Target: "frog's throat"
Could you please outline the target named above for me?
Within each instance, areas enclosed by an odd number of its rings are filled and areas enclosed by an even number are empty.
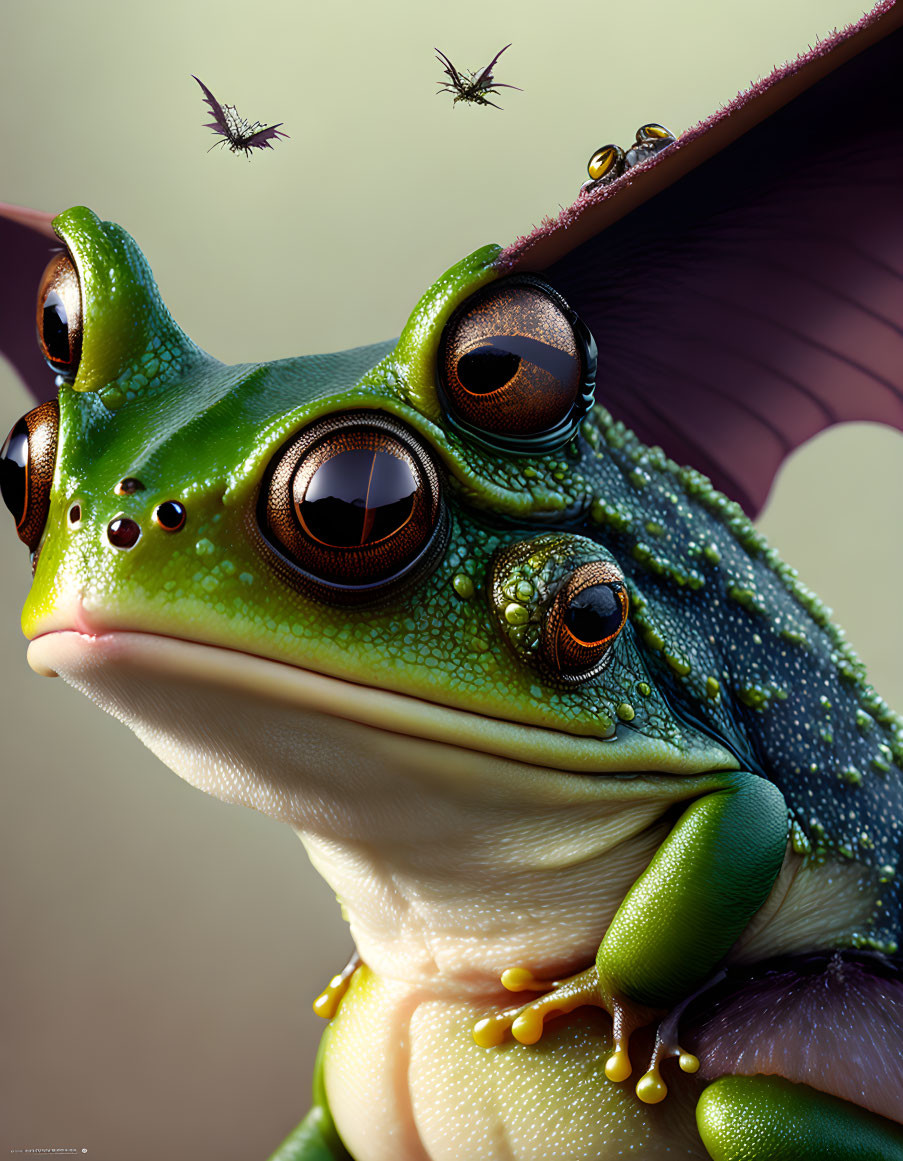
[[[591,803],[604,791],[606,800],[643,798],[643,784],[662,775],[688,776],[735,767],[734,758],[715,744],[685,751],[625,728],[612,739],[602,740],[501,720],[354,683],[229,649],[146,633],[54,631],[31,641],[28,662],[37,673],[60,676],[133,730],[150,749],[184,779],[226,801],[239,802],[303,828],[311,795],[333,797],[341,782],[349,794],[361,778],[371,793],[373,774],[393,773],[390,782],[398,789],[406,776],[431,783],[437,794],[488,802]]]

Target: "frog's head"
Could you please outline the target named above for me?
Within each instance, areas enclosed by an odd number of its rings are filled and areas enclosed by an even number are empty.
[[[726,758],[678,723],[649,673],[630,615],[630,585],[610,550],[579,530],[592,499],[583,461],[594,457],[579,429],[591,404],[595,353],[592,338],[559,294],[536,277],[501,277],[496,246],[479,250],[441,277],[417,304],[397,343],[272,363],[225,367],[189,341],[164,308],[143,255],[125,231],[82,208],[61,214],[53,226],[66,248],[51,261],[39,293],[40,342],[59,379],[58,399],[43,403],[15,426],[4,456],[4,495],[34,560],[34,582],[22,617],[33,668],[61,675],[129,723],[178,773],[224,797],[302,822],[305,787],[286,768],[286,731],[305,737],[289,765],[324,769],[324,749],[356,767],[391,734],[404,762],[443,779],[449,770],[507,781],[516,766],[591,774],[700,770]]]

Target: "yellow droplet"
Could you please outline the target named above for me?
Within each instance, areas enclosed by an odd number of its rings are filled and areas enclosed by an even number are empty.
[[[507,990],[515,992],[528,989],[533,982],[535,977],[528,969],[522,968],[509,968],[504,971],[500,977],[500,981]]]
[[[511,1028],[512,1034],[517,1041],[524,1044],[532,1044],[538,1042],[543,1032],[543,1019],[541,1014],[533,1009],[528,1008],[515,1019]]]
[[[689,1073],[694,1073],[698,1071],[700,1064],[699,1059],[692,1054],[685,1052],[681,1052],[679,1058],[679,1065],[682,1071]]]
[[[506,1026],[505,1021],[497,1016],[490,1016],[480,1020],[474,1025],[472,1034],[475,1041],[479,1046],[486,1048],[496,1047],[505,1039]]]
[[[631,1074],[632,1067],[628,1053],[623,1050],[617,1050],[610,1055],[605,1066],[605,1073],[609,1080],[617,1083],[625,1081]]]
[[[638,1097],[643,1103],[650,1104],[660,1103],[666,1097],[668,1090],[657,1071],[654,1069],[647,1072],[638,1082],[635,1090]]]

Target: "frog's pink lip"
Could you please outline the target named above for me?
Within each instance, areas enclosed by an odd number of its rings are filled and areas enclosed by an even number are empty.
[[[236,650],[158,634],[105,628],[89,616],[82,618],[82,630],[57,628],[34,637],[28,649],[28,664],[41,675],[60,676],[96,699],[93,689],[119,681],[124,691],[133,677],[163,686],[178,681],[209,690],[246,691],[247,699],[328,716],[376,729],[542,769],[545,773],[622,774],[655,773],[690,775],[734,766],[732,757],[714,746],[707,752],[681,753],[677,748],[626,730],[611,739],[574,735],[539,726],[491,718],[467,710],[431,703],[414,696],[360,684]],[[127,717],[125,709],[116,716]]]

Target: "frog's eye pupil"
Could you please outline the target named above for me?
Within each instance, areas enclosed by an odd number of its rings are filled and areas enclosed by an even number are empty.
[[[351,449],[334,455],[317,468],[295,499],[296,512],[302,526],[315,541],[336,547],[350,547],[377,543],[401,529],[411,517],[418,485],[410,464],[387,451],[376,449]]]
[[[55,361],[67,362],[69,358],[69,326],[65,305],[56,291],[52,291],[47,295],[43,306],[42,329],[43,344],[50,357]]]
[[[622,575],[613,563],[605,561],[592,561],[577,566],[557,591],[544,621],[541,643],[541,654],[546,665],[561,680],[571,683],[584,681],[600,672],[608,662],[612,645],[626,623],[628,608],[628,597]]]
[[[0,492],[6,506],[12,514],[18,526],[25,512],[27,479],[28,451],[29,447],[28,430],[23,418],[13,427],[0,451]]]
[[[457,375],[465,389],[474,394],[483,394],[497,390],[514,378],[521,364],[521,357],[512,352],[495,346],[486,345],[467,352],[460,357],[457,363]]]
[[[591,646],[610,640],[618,631],[622,622],[622,602],[619,597],[623,587],[614,583],[591,585],[580,592],[569,602],[563,617],[563,624],[580,645]]]

